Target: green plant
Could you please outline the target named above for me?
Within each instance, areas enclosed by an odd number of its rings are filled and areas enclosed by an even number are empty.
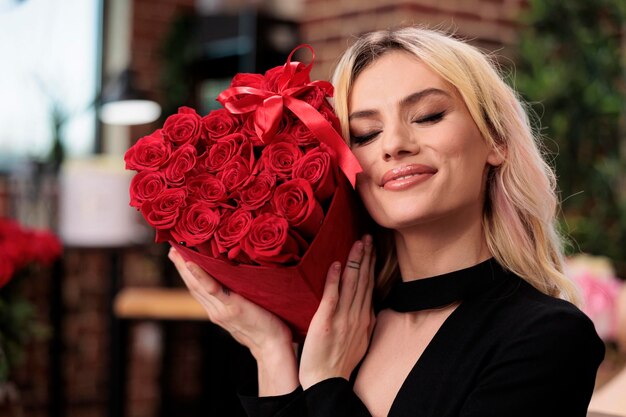
[[[584,252],[611,257],[617,267],[619,276],[626,276],[626,165],[624,161],[626,150],[626,2],[610,0],[529,0],[528,7],[523,16],[523,26],[520,32],[518,55],[516,61],[515,87],[531,104],[541,119],[541,131],[546,149],[553,158],[561,194],[563,215],[563,232],[572,239],[571,252]]]

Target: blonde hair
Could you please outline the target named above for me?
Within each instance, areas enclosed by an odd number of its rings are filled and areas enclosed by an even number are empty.
[[[333,78],[336,111],[342,123],[344,138],[349,141],[348,101],[354,81],[364,68],[389,51],[404,51],[415,56],[458,90],[487,144],[502,153],[504,161],[500,166],[492,167],[488,176],[482,222],[489,250],[501,265],[524,279],[543,293],[568,300],[576,304],[581,301],[575,285],[563,274],[563,258],[560,238],[556,228],[556,214],[558,207],[555,174],[542,157],[539,147],[539,137],[534,134],[527,114],[517,93],[503,81],[494,63],[483,53],[476,48],[447,34],[431,29],[409,27],[395,30],[372,32],[361,37],[347,50],[338,63]],[[385,293],[399,273],[393,240],[388,233],[382,247],[388,252],[383,254],[384,262],[377,281],[378,290]]]

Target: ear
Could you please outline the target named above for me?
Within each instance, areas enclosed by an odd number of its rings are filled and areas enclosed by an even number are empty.
[[[506,150],[501,148],[496,147],[492,147],[487,156],[487,163],[492,166],[500,166],[504,161],[506,157]]]

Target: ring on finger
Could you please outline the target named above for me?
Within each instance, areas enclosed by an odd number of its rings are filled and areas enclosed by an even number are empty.
[[[346,266],[350,268],[359,270],[360,268],[360,263],[356,261],[354,261],[348,260]]]

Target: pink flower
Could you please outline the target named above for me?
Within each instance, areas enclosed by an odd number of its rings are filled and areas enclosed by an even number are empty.
[[[592,320],[600,337],[604,340],[614,340],[616,336],[617,324],[617,300],[619,292],[624,284],[616,277],[608,259],[601,257],[594,257],[587,255],[579,255],[568,259],[565,272],[578,286],[581,292],[583,300],[582,309]]]

